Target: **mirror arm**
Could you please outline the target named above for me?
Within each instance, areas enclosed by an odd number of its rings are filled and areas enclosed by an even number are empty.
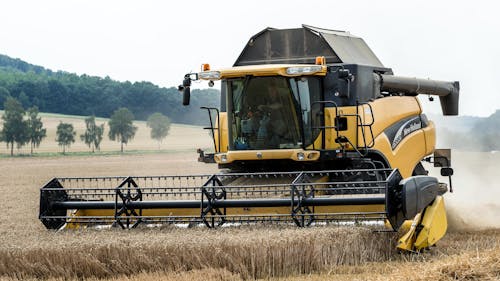
[[[178,90],[183,93],[183,105],[186,106],[190,104],[190,88],[192,80],[191,76],[192,74],[193,73],[189,73],[185,75],[184,78],[182,85],[180,85],[178,86]]]

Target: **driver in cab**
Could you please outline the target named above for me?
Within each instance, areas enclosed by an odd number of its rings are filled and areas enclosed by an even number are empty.
[[[266,142],[269,147],[278,147],[282,140],[286,134],[286,125],[284,120],[283,107],[283,98],[277,86],[273,82],[268,89],[268,95],[265,100],[265,104],[258,105],[259,111],[264,112],[264,117],[261,119],[257,138],[261,141]]]

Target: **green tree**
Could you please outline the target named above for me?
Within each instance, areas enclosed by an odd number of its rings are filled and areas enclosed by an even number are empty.
[[[29,106],[30,100],[29,102],[29,98],[24,91],[23,91],[19,94],[18,99],[22,106],[27,106],[25,107]]]
[[[171,123],[169,118],[158,112],[151,115],[150,115],[147,121],[147,126],[151,128],[151,132],[150,134],[152,139],[154,139],[158,141],[158,149],[160,149],[160,145],[163,140],[168,135]]]
[[[37,106],[34,106],[28,109],[28,118],[27,122],[28,130],[28,134],[30,145],[30,154],[33,154],[33,149],[39,147],[41,142],[46,136],[46,130],[43,126],[43,122],[41,121],[41,117],[38,117],[39,110]]]
[[[127,144],[134,137],[137,130],[137,127],[133,125],[134,116],[131,111],[126,108],[120,108],[113,112],[108,124],[110,128],[109,135],[110,140],[118,140],[121,144],[121,152],[123,152],[123,144]]]
[[[0,104],[4,104],[7,98],[10,97],[10,94],[8,90],[4,87],[0,86]]]
[[[25,112],[20,102],[15,99],[16,98],[8,97],[7,98],[4,104],[4,113],[2,117],[3,121],[3,127],[1,132],[0,130],[0,139],[7,143],[7,147],[10,147],[10,151],[11,157],[13,154],[14,142],[19,149],[21,147],[28,142],[28,128],[27,123],[24,119]]]
[[[56,136],[56,140],[60,146],[64,147],[63,148],[63,154],[65,154],[66,147],[70,147],[71,144],[75,142],[75,139],[76,133],[72,124],[60,122],[60,123],[57,127]]]
[[[80,139],[86,143],[91,149],[94,154],[95,149],[100,150],[100,144],[102,140],[103,136],[104,128],[104,124],[98,125],[95,122],[95,116],[91,116],[85,119],[86,126],[86,130],[84,134],[80,135]]]

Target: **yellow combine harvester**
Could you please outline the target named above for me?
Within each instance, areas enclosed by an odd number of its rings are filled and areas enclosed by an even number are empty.
[[[205,108],[209,114],[215,153],[200,152],[200,161],[218,164],[224,172],[212,175],[80,178],[55,178],[41,189],[40,218],[46,227],[54,229],[109,224],[130,228],[142,224],[148,225],[166,223],[195,225],[204,224],[209,227],[255,222],[293,224],[304,226],[328,223],[355,224],[374,221],[402,234],[397,247],[402,250],[420,250],[433,245],[445,234],[447,226],[443,195],[449,186],[428,175],[421,162],[428,161],[441,168],[441,176],[449,176],[451,185],[450,150],[435,150],[435,126],[423,113],[417,95],[439,96],[444,115],[458,115],[459,82],[447,82],[394,76],[390,68],[384,67],[362,39],[345,32],[305,26],[297,29],[265,29],[251,38],[233,67],[215,70],[205,63],[200,72],[186,74],[181,87],[184,106],[189,104],[191,83],[195,80],[206,80],[211,85],[220,80],[221,88],[221,108]]]

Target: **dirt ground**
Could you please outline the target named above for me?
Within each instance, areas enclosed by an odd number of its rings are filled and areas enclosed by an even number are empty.
[[[455,192],[446,196],[446,203],[450,213],[451,229],[446,237],[430,252],[419,255],[401,255],[395,252],[393,238],[389,234],[375,235],[365,228],[352,229],[335,227],[289,228],[245,227],[221,230],[168,228],[124,231],[117,230],[47,231],[38,220],[39,188],[53,177],[73,176],[172,175],[216,173],[216,166],[196,162],[195,143],[206,144],[205,132],[191,128],[179,128],[186,135],[165,142],[183,148],[184,152],[139,155],[42,157],[0,158],[0,187],[2,215],[0,219],[0,280],[18,280],[41,279],[62,280],[85,279],[128,280],[231,280],[261,278],[283,280],[425,280],[500,280],[500,208],[498,202],[500,190],[495,178],[500,169],[500,154],[456,152],[452,161],[455,168],[454,184]]]

